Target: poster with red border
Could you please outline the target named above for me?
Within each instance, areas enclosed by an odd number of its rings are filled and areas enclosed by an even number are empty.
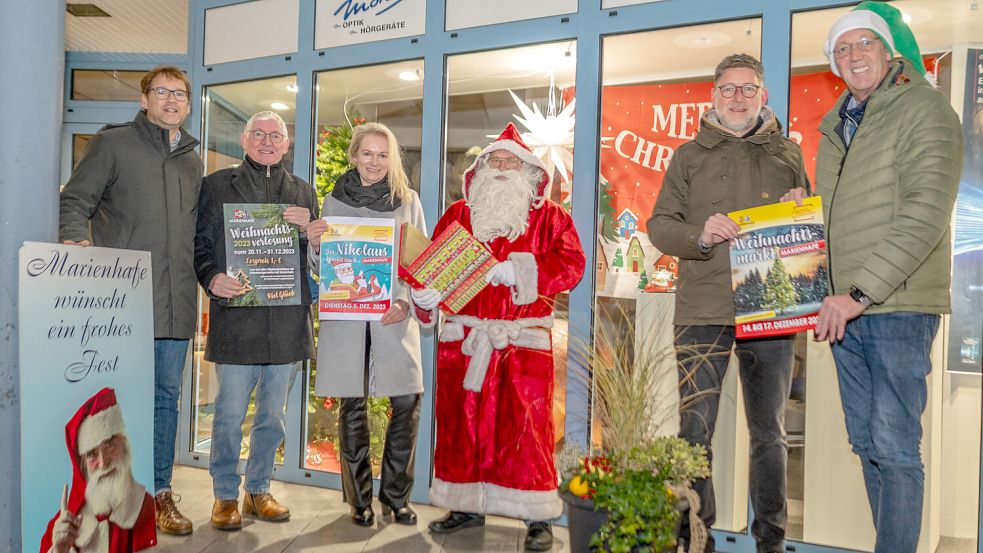
[[[390,307],[392,302],[392,288],[395,253],[395,220],[386,218],[324,217],[329,227],[322,237],[320,252],[320,279],[318,305],[319,319],[324,320],[357,320],[378,321]]]
[[[814,328],[818,311],[828,290],[828,279],[825,236],[821,198],[814,196],[803,200],[802,205],[791,202],[778,203],[727,213],[729,217],[740,225],[742,232],[729,243],[731,272],[736,316],[736,337],[741,338],[754,338],[790,334]]]

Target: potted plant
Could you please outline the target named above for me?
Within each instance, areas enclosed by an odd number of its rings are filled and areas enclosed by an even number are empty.
[[[558,456],[557,463],[562,482],[560,488],[562,498],[567,503],[572,551],[610,551],[614,553],[675,551],[682,516],[689,516],[691,547],[700,548],[707,534],[698,516],[698,498],[690,487],[691,481],[711,475],[706,450],[669,434],[669,424],[679,411],[700,396],[680,398],[678,388],[680,377],[677,352],[671,343],[659,347],[659,325],[651,325],[646,332],[637,332],[632,315],[620,309],[596,329],[594,342],[590,348],[572,344],[572,352],[590,375],[593,421],[600,429],[600,440],[589,449],[568,444]],[[694,348],[684,355],[702,355]]]

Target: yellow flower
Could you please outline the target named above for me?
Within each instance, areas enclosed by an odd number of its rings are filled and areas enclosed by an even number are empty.
[[[589,492],[589,487],[588,483],[585,479],[578,475],[573,477],[568,484],[568,488],[571,494],[580,497],[586,497]]]

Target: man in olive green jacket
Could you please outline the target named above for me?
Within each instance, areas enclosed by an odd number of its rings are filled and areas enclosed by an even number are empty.
[[[91,139],[60,196],[60,239],[63,243],[149,251],[152,257],[154,309],[155,409],[154,471],[157,524],[160,531],[171,534],[189,534],[193,524],[178,511],[172,500],[171,484],[177,427],[177,407],[189,342],[195,331],[197,286],[193,263],[196,214],[203,164],[195,149],[199,142],[180,126],[190,111],[190,84],[184,73],[176,67],[161,66],[146,74],[141,81],[141,109],[130,123],[106,126]]]
[[[962,140],[960,124],[947,99],[926,80],[918,48],[899,11],[884,3],[864,2],[834,23],[825,46],[834,73],[842,77],[848,89],[820,124],[821,139],[817,161],[817,192],[822,196],[826,222],[832,294],[824,300],[815,328],[816,340],[829,340],[838,371],[840,391],[850,443],[860,459],[877,535],[874,553],[914,553],[920,534],[924,477],[919,448],[922,432],[920,417],[927,403],[926,375],[932,370],[930,350],[942,313],[950,312],[951,216],[961,168]],[[904,58],[892,59],[896,50]]]
[[[680,395],[689,398],[689,406],[681,411],[680,436],[710,450],[719,402],[719,387],[724,378],[732,347],[740,362],[740,372],[751,439],[749,487],[755,518],[752,530],[759,553],[784,552],[787,448],[784,429],[785,404],[790,392],[793,352],[791,336],[749,340],[735,340],[735,307],[732,289],[728,241],[739,233],[739,226],[724,214],[731,211],[806,197],[808,188],[800,147],[784,136],[772,110],[766,106],[767,92],[763,85],[763,67],[757,59],[741,53],[724,58],[716,68],[712,95],[713,109],[704,114],[698,136],[675,151],[647,229],[652,242],[660,251],[680,258],[680,274],[675,305],[675,340],[680,366]],[[715,522],[715,502],[710,478],[693,483],[701,501],[700,516],[708,528]],[[714,551],[712,537],[704,551]],[[703,356],[694,356],[694,348]]]

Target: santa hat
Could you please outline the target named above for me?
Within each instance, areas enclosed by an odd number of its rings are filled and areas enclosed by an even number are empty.
[[[906,59],[918,73],[928,77],[917,42],[910,28],[904,21],[901,11],[886,3],[866,0],[836,20],[830,30],[824,48],[834,74],[842,78],[836,64],[833,50],[839,37],[849,31],[857,29],[869,29],[879,37],[892,56],[896,53]]]
[[[488,155],[494,151],[503,150],[510,152],[527,164],[535,166],[541,170],[541,177],[533,198],[532,207],[539,208],[544,202],[549,193],[550,183],[550,176],[543,161],[532,153],[531,149],[523,142],[517,129],[513,123],[509,122],[499,137],[480,152],[478,156],[469,168],[465,171],[463,187],[464,200],[469,200],[470,186],[479,166]]]
[[[73,465],[73,480],[67,508],[74,513],[78,513],[84,503],[86,483],[82,468],[82,456],[115,435],[126,435],[121,409],[118,405],[114,390],[110,388],[104,388],[83,403],[65,427],[67,448]]]

